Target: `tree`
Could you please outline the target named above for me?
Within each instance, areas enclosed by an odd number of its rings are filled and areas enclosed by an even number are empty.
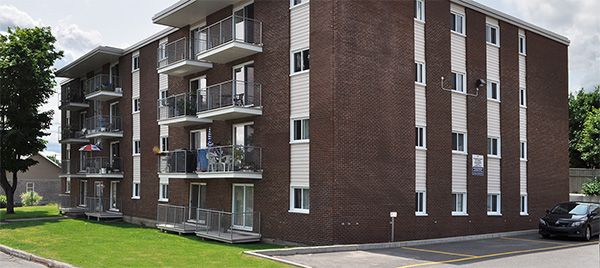
[[[60,165],[61,163],[61,162],[57,157],[57,155],[49,155],[45,157],[47,157],[47,158],[55,163]]]
[[[589,112],[584,123],[584,127],[580,134],[580,142],[577,147],[577,148],[581,154],[581,159],[588,163],[589,167],[596,168],[600,167],[600,108],[597,108]]]
[[[29,157],[45,148],[46,143],[42,138],[50,134],[44,131],[50,127],[53,111],[39,112],[41,107],[52,95],[55,84],[53,63],[62,57],[63,53],[55,48],[54,44],[56,40],[48,27],[24,28],[9,28],[7,33],[0,35],[0,184],[7,196],[7,214],[14,214],[14,193],[17,187],[18,172],[25,172],[38,162]],[[12,177],[9,183],[8,176]]]
[[[584,168],[593,166],[594,164],[582,159],[582,153],[580,150],[580,145],[582,141],[582,137],[581,134],[584,128],[584,124],[591,111],[600,107],[600,86],[597,86],[593,92],[586,92],[582,90],[574,94],[572,92],[569,97],[569,124],[570,130],[569,141],[569,154],[571,167],[577,167]]]

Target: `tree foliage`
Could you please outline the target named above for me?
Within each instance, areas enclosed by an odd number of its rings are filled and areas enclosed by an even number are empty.
[[[582,185],[582,193],[583,193],[588,196],[600,196],[600,177],[596,177],[586,182]]]
[[[595,141],[596,146],[593,146],[594,142],[589,135],[594,135],[594,129],[589,129],[584,132],[586,123],[592,128],[595,124],[592,122],[587,122],[589,116],[598,115],[594,111],[600,108],[600,86],[597,86],[593,92],[586,92],[582,90],[578,92],[570,94],[569,99],[569,116],[570,136],[569,149],[570,163],[571,167],[587,168],[592,167],[600,167],[600,160],[595,160],[592,156],[595,152],[589,151],[598,146],[598,140]],[[595,153],[600,153],[598,150]],[[586,155],[584,159],[584,154]]]
[[[4,190],[7,196],[7,213],[14,213],[14,192],[17,186],[18,172],[24,172],[38,162],[28,157],[44,149],[46,144],[42,137],[49,135],[46,130],[50,127],[53,111],[39,112],[41,107],[54,93],[53,89],[55,85],[53,64],[63,55],[62,51],[57,50],[54,45],[56,41],[49,27],[23,28],[9,28],[7,34],[0,34],[0,185]],[[7,173],[12,174],[11,182],[9,182]]]
[[[30,192],[25,192],[21,194],[20,198],[23,205],[24,206],[36,206],[40,203],[39,202],[44,198],[36,192],[34,191],[28,191]]]

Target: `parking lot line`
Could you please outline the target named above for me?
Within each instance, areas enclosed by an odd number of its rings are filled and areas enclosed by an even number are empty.
[[[427,266],[439,264],[445,264],[450,263],[463,262],[472,260],[489,258],[510,255],[536,252],[550,250],[558,249],[569,248],[588,245],[596,245],[598,242],[586,242],[588,243],[567,244],[550,247],[541,248],[524,250],[503,252],[484,255],[461,258],[448,260],[444,261],[436,261],[420,263],[410,265],[402,266],[398,268],[403,268],[416,267]]]
[[[552,244],[567,245],[572,244],[574,243],[558,242],[549,241],[530,239],[521,238],[509,237],[501,237],[501,239],[512,240],[530,242],[541,243]]]
[[[409,250],[426,252],[433,253],[448,255],[463,257],[474,257],[477,255],[473,255],[457,253],[442,251],[425,249],[409,247],[402,247],[402,249],[406,249]]]

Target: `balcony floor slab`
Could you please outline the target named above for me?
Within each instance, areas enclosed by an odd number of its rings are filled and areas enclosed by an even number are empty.
[[[175,126],[187,126],[205,124],[212,123],[212,121],[213,120],[200,118],[196,116],[191,115],[189,116],[183,116],[171,118],[166,119],[158,120],[158,124],[160,125]]]
[[[237,41],[232,41],[210,49],[204,52],[197,55],[198,59],[222,64],[231,62],[235,60],[243,58],[259,53],[263,51],[262,45],[248,43]]]
[[[177,62],[169,64],[163,67],[158,68],[158,74],[165,74],[180,77],[186,76],[191,74],[200,72],[205,71],[213,67],[212,63],[194,60],[182,60]]]

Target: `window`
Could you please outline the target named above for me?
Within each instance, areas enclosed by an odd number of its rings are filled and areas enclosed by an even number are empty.
[[[167,48],[166,50],[167,43],[163,43],[159,44],[159,61],[161,61],[167,59]]]
[[[290,0],[291,7],[292,7],[308,2],[308,0]]]
[[[488,215],[500,215],[500,194],[488,194],[487,203],[487,209]]]
[[[452,149],[454,152],[458,152],[465,153],[466,151],[465,147],[466,148],[465,144],[466,144],[465,134],[461,133],[454,133],[456,132],[452,133]]]
[[[416,147],[419,148],[426,148],[426,131],[425,127],[416,127]]]
[[[499,101],[500,100],[499,93],[499,84],[496,82],[489,82],[487,88],[487,98],[491,100],[495,100]]]
[[[69,177],[66,178],[65,187],[65,193],[70,193],[71,191],[71,178]]]
[[[524,141],[520,142],[520,159],[523,160],[527,160],[527,147],[526,142],[522,142]]]
[[[416,207],[415,211],[416,215],[426,215],[426,193],[424,192],[416,192],[415,209]]]
[[[26,192],[34,192],[34,182],[27,182],[26,185]]]
[[[452,215],[466,215],[466,193],[453,193],[452,196],[452,203],[453,201],[452,210]]]
[[[139,155],[140,153],[140,140],[134,140],[133,143],[133,154],[135,155]]]
[[[309,70],[310,68],[310,58],[309,49],[308,49],[292,53],[292,73],[296,73]]]
[[[421,84],[425,84],[425,65],[426,64],[417,62],[416,64],[415,62],[416,69],[416,73],[415,82]]]
[[[309,119],[299,119],[297,120],[293,120],[292,123],[292,142],[296,142],[301,141],[299,142],[309,141]]]
[[[87,181],[83,180],[79,182],[79,205],[82,206],[86,204],[87,190]]]
[[[526,89],[524,88],[520,88],[520,105],[521,107],[525,107],[527,106],[526,99]]]
[[[134,98],[133,101],[133,112],[135,113],[140,111],[140,102],[139,98]]]
[[[292,192],[291,205],[290,211],[295,212],[301,212],[308,213],[308,212],[310,208],[309,202],[310,204],[310,189],[308,188],[292,188]]]
[[[488,140],[487,148],[488,152],[488,156],[492,156],[499,157],[500,155],[500,143],[498,138],[489,137]]]
[[[133,184],[132,195],[132,199],[139,199],[140,197],[140,183],[138,182],[134,182]]]
[[[452,75],[453,89],[454,90],[458,92],[462,92],[464,93],[466,91],[465,86],[465,75],[460,73],[454,73],[453,71]]]
[[[528,215],[528,199],[526,194],[522,194],[520,197],[520,214],[523,215]]]
[[[132,56],[132,71],[135,71],[139,70],[139,54]]]
[[[166,90],[160,90],[159,93],[159,101],[160,99],[159,106],[162,107],[167,106],[168,91]]]
[[[159,193],[159,201],[164,202],[168,202],[168,183],[162,183],[160,184]]]
[[[523,35],[519,35],[519,53],[523,55],[526,55],[526,37]]]
[[[416,19],[420,21],[425,21],[425,13],[424,0],[416,0],[415,20]]]
[[[454,32],[461,34],[465,34],[464,27],[464,15],[459,14],[455,13],[451,13],[451,30]]]
[[[168,142],[169,138],[167,137],[161,137],[160,140],[160,148],[161,152],[168,152]]]
[[[499,46],[499,28],[495,26],[490,25],[486,25],[486,39],[487,43]]]

